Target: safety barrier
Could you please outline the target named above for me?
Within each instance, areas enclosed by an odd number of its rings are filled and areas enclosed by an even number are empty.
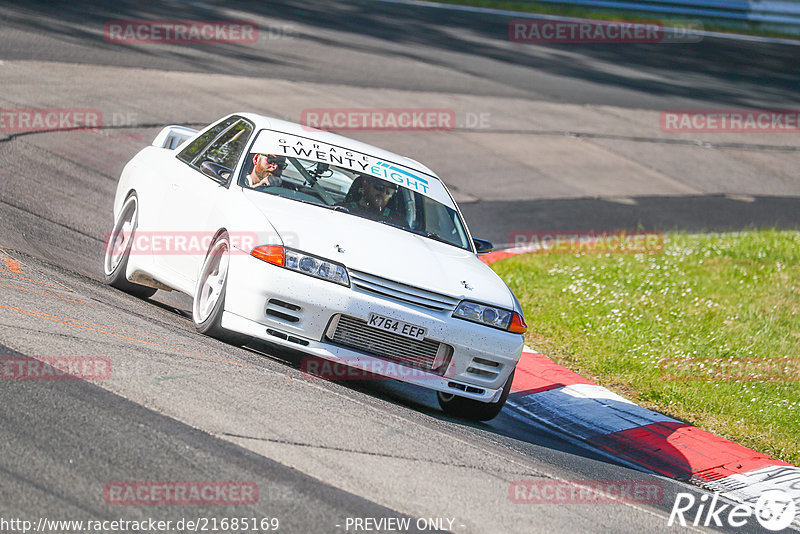
[[[790,33],[800,33],[800,0],[639,0],[635,1],[615,0],[535,0],[536,2],[604,8],[617,10],[667,14],[677,16],[698,18],[721,25],[731,24],[746,25],[757,25],[764,28],[777,29]]]

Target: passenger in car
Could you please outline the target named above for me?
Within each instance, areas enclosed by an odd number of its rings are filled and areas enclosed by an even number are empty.
[[[253,155],[253,166],[252,170],[247,176],[247,184],[249,187],[256,188],[263,186],[278,186],[282,184],[281,174],[287,165],[285,157],[272,154],[261,154],[257,153]]]
[[[386,219],[385,211],[389,202],[398,190],[398,186],[381,179],[360,175],[352,184],[344,201],[341,205],[347,209],[350,213],[375,220]]]

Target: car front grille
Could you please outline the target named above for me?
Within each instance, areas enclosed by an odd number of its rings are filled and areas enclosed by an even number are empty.
[[[426,338],[420,341],[372,327],[367,326],[367,320],[343,315],[335,315],[326,333],[326,337],[335,344],[358,350],[373,356],[398,362],[411,367],[419,368],[432,373],[441,375],[445,372],[452,356],[453,350],[451,346]]]
[[[351,281],[355,288],[408,303],[439,311],[453,311],[459,303],[459,299],[417,287],[404,284],[363,272],[350,270],[349,272]]]

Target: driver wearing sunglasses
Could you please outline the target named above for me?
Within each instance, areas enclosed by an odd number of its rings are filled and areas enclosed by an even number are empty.
[[[345,202],[341,205],[354,214],[376,220],[386,217],[384,211],[387,207],[388,203],[398,190],[397,185],[378,178],[361,175],[353,184]]]
[[[285,157],[272,154],[261,154],[257,153],[253,155],[253,169],[247,177],[249,186],[254,188],[262,186],[278,186],[284,182],[280,177],[283,170],[287,165]]]

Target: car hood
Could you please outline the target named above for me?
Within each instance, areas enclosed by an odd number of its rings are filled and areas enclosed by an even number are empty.
[[[296,201],[245,189],[244,195],[269,221],[278,233],[286,246],[343,264],[349,269],[359,271],[460,299],[467,299],[516,310],[515,300],[506,284],[486,265],[471,252],[383,224],[351,215]]]

